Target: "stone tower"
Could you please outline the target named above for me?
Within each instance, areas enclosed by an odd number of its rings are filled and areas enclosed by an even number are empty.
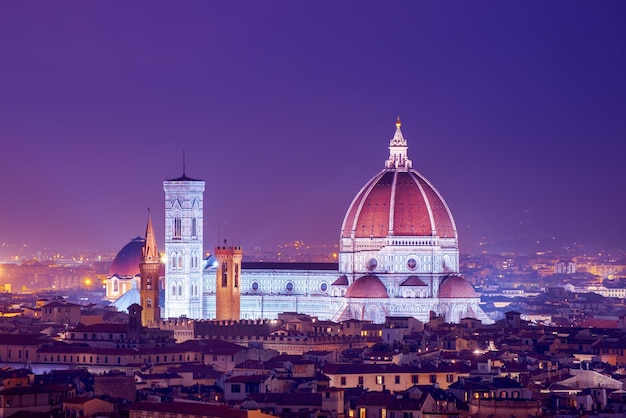
[[[134,303],[128,307],[129,316],[128,321],[126,337],[126,343],[140,343],[141,341],[142,323],[141,325],[142,313],[142,307],[138,304]]]
[[[240,320],[240,279],[241,269],[242,251],[241,247],[228,247],[224,246],[215,248],[215,256],[218,262],[216,282],[216,320]]]
[[[205,187],[205,182],[187,177],[184,173],[181,177],[163,182],[165,197],[165,248],[167,260],[165,268],[165,318],[187,317],[193,319],[202,318],[202,280],[203,258],[203,194]]]
[[[144,246],[142,249],[142,257],[140,265],[140,301],[142,309],[141,320],[143,326],[150,327],[155,327],[159,324],[161,317],[159,302],[159,290],[160,259],[156,244],[156,241],[151,219],[151,216],[149,212]]]

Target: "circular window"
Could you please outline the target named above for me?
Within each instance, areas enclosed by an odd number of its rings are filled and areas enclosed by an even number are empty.
[[[327,283],[323,282],[322,284],[321,282],[320,289],[322,292],[326,292],[328,290],[328,286]]]
[[[409,258],[407,261],[407,266],[409,270],[415,270],[417,269],[419,264],[416,258]]]
[[[374,271],[377,267],[378,263],[376,259],[377,258],[371,258],[367,261],[366,266],[367,270],[370,271]]]
[[[259,288],[259,286],[258,282],[254,281],[251,285],[251,289],[256,292]]]
[[[287,282],[286,286],[285,287],[288,292],[289,292],[293,291],[294,287],[294,286],[292,282]]]

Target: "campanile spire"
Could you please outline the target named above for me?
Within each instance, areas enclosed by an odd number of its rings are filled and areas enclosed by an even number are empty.
[[[390,154],[388,159],[385,163],[385,167],[389,169],[398,168],[404,168],[408,169],[412,167],[412,162],[407,155],[408,146],[407,142],[403,136],[401,129],[401,123],[399,115],[396,122],[396,130],[394,135],[390,142],[389,148]]]
[[[142,249],[142,259],[140,265],[140,298],[141,308],[140,312],[142,325],[149,327],[158,326],[161,318],[159,299],[160,281],[160,259],[152,223],[150,210],[148,210],[148,221],[146,229],[145,243]]]
[[[143,262],[159,262],[159,256],[157,248],[156,241],[151,219],[151,213],[148,208],[148,221],[146,230],[145,241],[145,245],[142,250]]]

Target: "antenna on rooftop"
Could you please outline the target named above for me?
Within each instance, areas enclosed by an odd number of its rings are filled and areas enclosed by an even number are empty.
[[[185,166],[185,151],[183,148],[182,153],[183,161],[182,159],[183,167],[183,177],[185,177],[185,171],[186,173]]]

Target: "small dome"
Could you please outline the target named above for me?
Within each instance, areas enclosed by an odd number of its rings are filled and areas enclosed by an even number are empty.
[[[367,275],[361,277],[353,282],[348,289],[345,296],[348,298],[389,298],[386,288],[379,278],[373,275]]]
[[[121,278],[126,277],[133,277],[140,274],[139,266],[142,258],[142,251],[145,241],[142,237],[138,237],[133,239],[118,252],[111,265],[109,272],[109,277],[116,275]]]
[[[479,297],[478,293],[474,290],[473,286],[469,282],[462,278],[458,276],[453,275],[445,278],[441,283],[439,290],[439,298],[475,298]]]

